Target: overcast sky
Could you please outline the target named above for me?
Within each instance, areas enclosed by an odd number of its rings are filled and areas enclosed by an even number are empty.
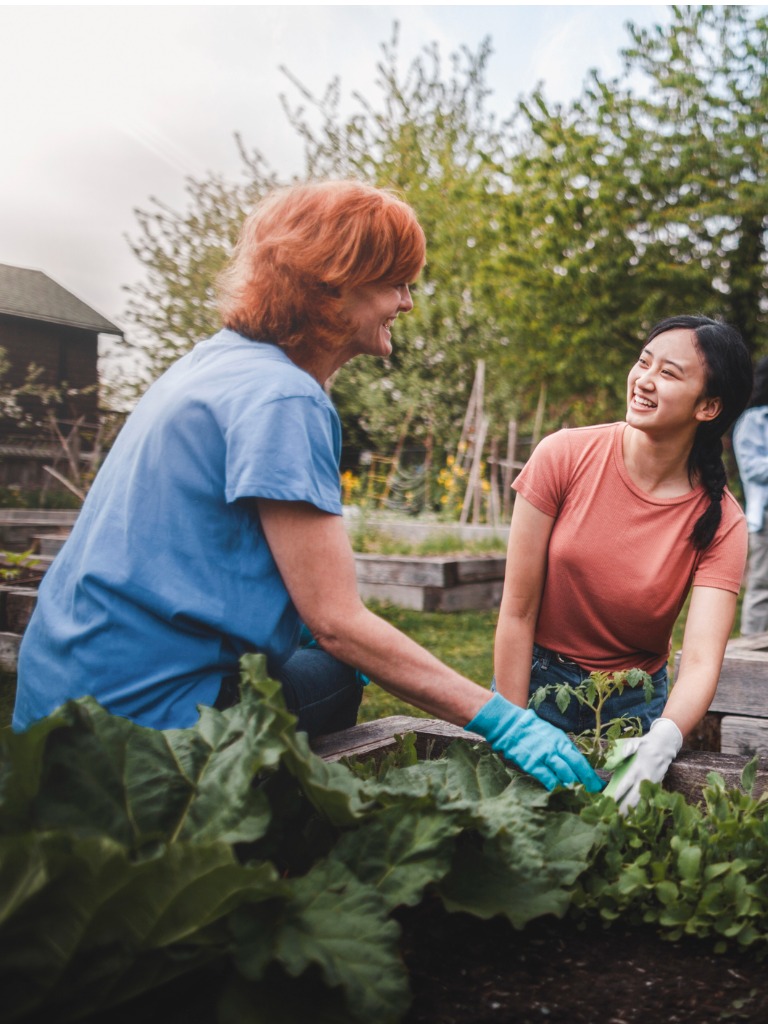
[[[627,43],[626,21],[646,25],[669,20],[666,5],[326,6],[33,6],[0,6],[0,140],[0,263],[40,269],[120,326],[125,303],[122,287],[142,277],[142,269],[130,252],[124,236],[135,232],[135,210],[154,196],[176,208],[184,206],[184,178],[214,171],[237,178],[242,169],[233,134],[240,131],[247,146],[259,149],[282,174],[301,171],[301,147],[280,106],[279,95],[293,88],[279,69],[283,64],[317,94],[338,74],[345,94],[357,90],[375,99],[375,66],[396,19],[401,24],[401,51],[404,65],[433,40],[445,58],[464,44],[474,51],[486,35],[494,42],[489,71],[493,107],[506,116],[516,98],[543,81],[548,98],[565,102],[576,97],[590,67],[612,75],[620,70],[619,50]]]

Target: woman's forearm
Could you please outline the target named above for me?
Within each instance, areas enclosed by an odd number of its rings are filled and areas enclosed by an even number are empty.
[[[488,690],[463,676],[442,662],[407,636],[360,604],[356,612],[335,620],[333,615],[318,615],[314,625],[308,623],[322,648],[340,660],[359,669],[392,694],[430,714],[463,727],[472,719],[491,696]]]
[[[535,623],[532,619],[515,618],[504,615],[503,608],[497,628],[494,646],[494,674],[497,691],[509,700],[518,705],[524,707],[528,705],[531,662]]]
[[[727,642],[734,621],[736,609],[736,594],[715,588],[694,587],[686,623],[679,671],[663,713],[663,717],[671,718],[684,736],[688,735],[708,710],[715,693],[721,670]]]

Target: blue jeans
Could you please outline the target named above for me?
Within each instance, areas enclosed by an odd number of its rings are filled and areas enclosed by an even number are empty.
[[[363,686],[356,670],[339,661],[317,646],[298,649],[281,667],[268,665],[270,676],[281,683],[287,709],[297,716],[297,729],[306,732],[311,738],[355,726],[363,692]],[[224,679],[214,707],[222,710],[235,704],[239,699],[239,678],[232,676]]]
[[[604,724],[615,718],[624,717],[639,718],[643,733],[648,731],[653,721],[661,715],[668,696],[668,674],[666,665],[651,676],[654,690],[651,702],[645,702],[643,687],[626,687],[622,693],[610,697],[603,706],[602,720]],[[542,686],[565,683],[576,686],[588,678],[591,672],[549,650],[534,643],[529,694],[529,698]],[[573,697],[564,713],[558,709],[554,693],[550,692],[537,709],[537,714],[545,720],[567,732],[578,734],[595,728],[595,714]]]

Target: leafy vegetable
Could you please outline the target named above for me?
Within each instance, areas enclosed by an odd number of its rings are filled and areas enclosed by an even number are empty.
[[[193,989],[198,978],[215,987],[217,1024],[345,1024],[400,1021],[409,1005],[408,981],[400,955],[396,909],[438,897],[447,908],[486,918],[502,913],[519,929],[540,915],[586,914],[655,924],[663,936],[693,935],[762,950],[768,936],[766,799],[728,791],[711,777],[702,809],[645,782],[640,804],[623,819],[611,798],[574,791],[550,793],[510,769],[485,746],[458,740],[437,760],[418,762],[412,736],[380,763],[327,764],[313,755],[283,704],[279,685],[265,677],[262,658],[243,659],[242,703],[222,713],[204,708],[194,729],[158,732],[110,715],[89,698],[70,703],[23,734],[0,733],[0,986],[4,1021],[54,1020],[59,1024],[107,1013],[182,979]],[[756,771],[748,765],[741,781],[749,791]]]

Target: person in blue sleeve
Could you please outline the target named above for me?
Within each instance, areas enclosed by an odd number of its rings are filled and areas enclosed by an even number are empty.
[[[334,372],[355,356],[388,357],[397,316],[413,309],[409,286],[425,262],[425,239],[412,208],[392,194],[356,181],[302,184],[269,194],[246,220],[234,254],[218,285],[223,330],[198,344],[152,385],[131,415],[93,483],[73,531],[41,584],[37,606],[22,643],[13,727],[21,731],[68,699],[90,694],[111,712],[159,730],[195,724],[200,704],[224,708],[237,699],[238,659],[247,652],[263,652],[301,728],[313,736],[353,725],[361,697],[359,670],[405,701],[486,738],[496,750],[549,787],[579,783],[596,792],[602,782],[563,732],[458,674],[364,606],[357,593],[354,559],[342,518],[339,470],[341,423],[324,387]],[[317,643],[298,647],[304,626]]]
[[[755,369],[755,385],[749,406],[737,423],[733,433],[733,447],[744,491],[749,539],[749,554],[740,630],[743,636],[768,631],[768,523],[765,518],[768,507],[768,356],[757,361]]]

